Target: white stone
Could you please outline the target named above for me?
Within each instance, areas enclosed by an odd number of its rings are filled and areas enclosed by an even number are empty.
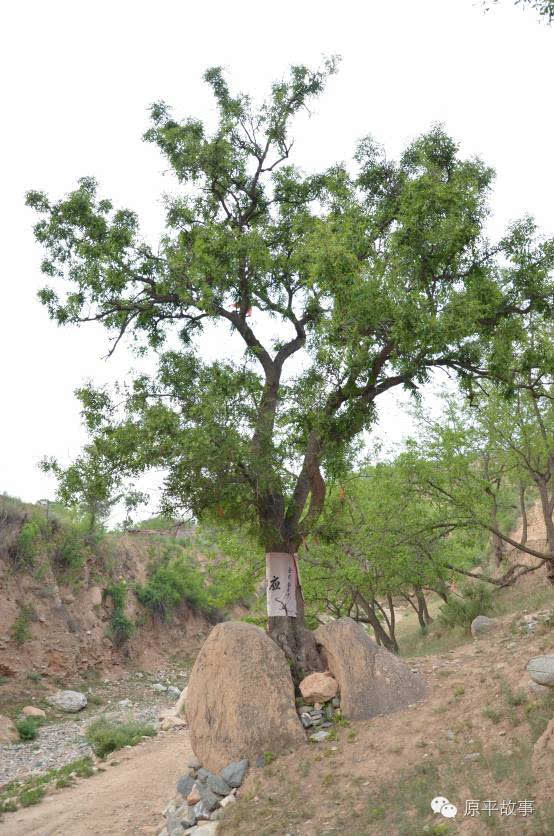
[[[486,634],[497,628],[498,624],[497,620],[479,614],[471,623],[471,633],[474,639],[475,638],[480,635]]]
[[[530,660],[527,665],[527,670],[532,680],[537,684],[550,687],[554,687],[554,654],[535,657]]]
[[[86,707],[87,703],[87,698],[84,693],[70,690],[61,690],[47,697],[46,701],[51,705],[59,710],[70,713],[75,713]]]

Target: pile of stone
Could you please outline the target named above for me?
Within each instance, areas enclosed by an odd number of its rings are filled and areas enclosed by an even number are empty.
[[[302,680],[299,686],[302,697],[302,702],[296,709],[303,727],[308,734],[311,741],[320,742],[326,739],[329,735],[328,730],[341,712],[338,683],[327,670],[325,673],[314,673]]]
[[[246,759],[230,763],[218,773],[214,773],[202,767],[199,759],[193,758],[188,763],[188,772],[179,779],[177,786],[177,795],[166,807],[163,813],[165,824],[158,836],[182,836],[186,834],[197,836],[216,832],[218,819],[223,808],[235,802],[235,796],[244,779],[249,763]]]
[[[537,629],[543,625],[554,625],[554,611],[552,610],[547,609],[530,613],[525,613],[516,624],[516,629],[521,633],[525,635],[535,633]]]

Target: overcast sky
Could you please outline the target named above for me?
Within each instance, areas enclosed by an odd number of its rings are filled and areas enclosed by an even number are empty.
[[[554,66],[554,30],[507,0],[485,15],[479,0],[347,0],[338,3],[282,0],[277,3],[168,0],[96,0],[95,4],[55,0],[7,0],[2,6],[1,76],[3,80],[2,181],[1,201],[2,271],[0,318],[1,407],[0,414],[0,490],[30,501],[54,495],[55,483],[37,470],[37,461],[47,453],[68,464],[85,440],[73,391],[87,379],[99,384],[120,379],[136,362],[124,345],[106,362],[107,338],[101,327],[57,328],[35,297],[42,280],[39,268],[42,254],[32,237],[33,213],[24,207],[24,193],[28,188],[41,189],[58,198],[72,188],[79,176],[93,175],[100,181],[102,194],[139,212],[146,235],[154,240],[161,226],[160,194],[169,186],[163,176],[164,164],[156,149],[141,142],[150,102],[162,98],[174,106],[175,115],[213,119],[213,100],[201,77],[208,65],[225,65],[231,85],[260,97],[291,63],[318,64],[322,54],[341,53],[342,65],[309,117],[298,123],[294,162],[309,170],[350,159],[357,139],[371,132],[395,157],[407,142],[439,120],[460,143],[464,155],[477,154],[497,170],[490,230],[497,235],[510,220],[532,213],[546,234],[554,235],[553,92]],[[393,396],[381,402],[382,419],[379,432],[394,443],[409,429],[409,422]],[[209,353],[228,353],[228,347],[212,345]]]

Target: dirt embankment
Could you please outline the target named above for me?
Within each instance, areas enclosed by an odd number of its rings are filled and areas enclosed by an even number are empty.
[[[117,677],[126,666],[150,670],[155,669],[171,658],[192,659],[212,626],[206,618],[184,604],[173,613],[170,623],[164,622],[139,604],[133,590],[134,584],[145,584],[154,549],[164,549],[163,539],[157,535],[133,534],[106,535],[98,546],[91,550],[78,572],[56,571],[52,559],[38,550],[30,566],[14,563],[14,546],[33,506],[23,506],[9,514],[0,514],[0,676],[2,680],[1,699],[17,681],[31,680],[39,675],[45,680],[79,678],[92,674]],[[127,589],[124,607],[126,617],[133,622],[133,633],[127,642],[115,641],[111,627],[114,603],[108,591],[111,584],[123,582]]]

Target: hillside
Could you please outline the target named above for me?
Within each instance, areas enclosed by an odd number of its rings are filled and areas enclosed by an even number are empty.
[[[185,594],[171,603],[170,609],[154,602],[150,606],[139,601],[135,590],[146,587],[153,568],[167,565],[168,560],[181,561],[194,574],[197,563],[189,536],[176,537],[149,530],[91,537],[76,523],[52,511],[47,518],[45,509],[0,496],[0,674],[3,683],[0,689],[0,714],[5,713],[2,706],[19,697],[40,697],[58,681],[82,678],[118,678],[125,668],[155,670],[171,659],[191,660],[212,625],[222,615]],[[192,578],[199,583],[197,572]]]
[[[408,836],[497,833],[549,836],[554,830],[551,769],[535,745],[554,715],[554,695],[539,695],[532,690],[524,668],[531,657],[553,652],[554,594],[542,570],[524,576],[516,586],[495,593],[492,615],[498,619],[497,631],[474,641],[466,630],[444,628],[435,617],[426,636],[421,636],[413,610],[404,611],[397,631],[402,655],[428,682],[428,697],[423,703],[372,721],[339,723],[328,740],[278,758],[266,752],[264,766],[252,767],[234,805],[224,813],[217,832],[224,836],[335,836],[346,833],[356,836]],[[0,825],[1,836],[61,836],[69,831],[75,836],[157,834],[162,828],[161,810],[175,793],[175,783],[185,771],[190,746],[187,728],[175,728],[100,760],[93,755],[82,735],[94,717],[154,719],[169,708],[168,698],[154,689],[156,681],[185,685],[196,643],[211,625],[183,611],[174,625],[142,625],[129,642],[129,656],[99,638],[111,674],[103,679],[88,676],[87,688],[90,698],[86,712],[76,718],[51,717],[40,733],[40,748],[24,744],[3,748],[5,762],[26,758],[29,787],[41,777],[37,763],[55,747],[56,735],[63,734],[74,750],[65,749],[59,764],[79,755],[89,755],[94,765],[89,777],[75,777],[68,787],[47,784],[47,802],[6,814]],[[125,535],[118,540],[128,562],[126,571],[135,571],[148,553],[147,535]],[[431,798],[443,794],[459,809],[454,822],[441,818],[430,809]],[[164,671],[150,667],[132,672],[141,657],[140,636]],[[466,800],[495,801],[491,814],[465,815]],[[543,537],[539,516],[531,512],[529,539],[539,543]],[[78,612],[76,601],[86,601],[87,589],[71,590],[76,602],[64,603],[66,613]],[[110,604],[100,605],[98,631],[109,626]],[[171,662],[178,646],[191,655],[187,663]],[[504,799],[515,803],[513,815],[501,815],[499,806]],[[129,598],[129,613],[139,620],[141,608]],[[66,638],[72,649],[78,647],[79,631]],[[0,788],[0,801],[21,790]],[[430,611],[436,617],[441,601],[430,599]],[[167,636],[177,637],[182,629],[181,644],[171,647]],[[23,663],[10,682],[23,682]],[[17,768],[20,782],[26,778],[23,766]],[[532,812],[523,813],[525,801],[531,802]],[[40,621],[32,623],[32,629],[45,629]],[[17,703],[7,706],[14,717]],[[67,587],[58,585],[61,599]],[[30,585],[30,594],[42,600]]]

